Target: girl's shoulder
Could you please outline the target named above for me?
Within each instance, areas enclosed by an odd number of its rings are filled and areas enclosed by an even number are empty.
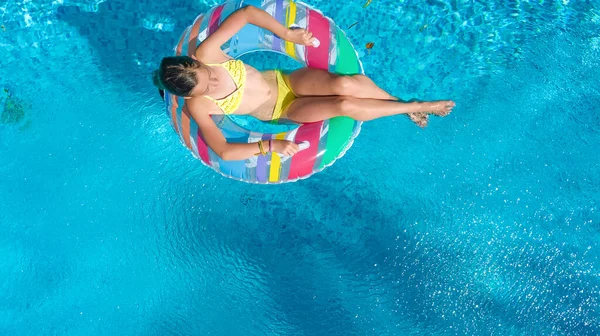
[[[186,100],[186,104],[189,111],[193,116],[198,113],[209,114],[222,114],[222,112],[218,106],[214,102],[207,98],[203,97],[193,97]]]
[[[202,49],[200,44],[196,50],[194,55],[197,60],[205,64],[217,64],[225,62],[229,60],[234,59],[220,49],[207,51]]]

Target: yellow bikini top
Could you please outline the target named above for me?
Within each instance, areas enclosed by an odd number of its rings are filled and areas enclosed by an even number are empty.
[[[239,107],[241,103],[244,90],[244,85],[246,81],[246,70],[244,64],[241,60],[229,60],[219,64],[205,64],[209,66],[221,66],[228,72],[236,85],[236,90],[229,95],[221,99],[215,99],[205,95],[204,97],[214,102],[226,114],[230,114],[236,111]]]

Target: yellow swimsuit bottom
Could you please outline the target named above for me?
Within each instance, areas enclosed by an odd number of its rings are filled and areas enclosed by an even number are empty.
[[[288,75],[283,72],[279,70],[275,70],[276,77],[278,89],[278,93],[277,98],[272,117],[272,121],[276,121],[286,114],[286,112],[289,107],[297,97],[290,88]]]

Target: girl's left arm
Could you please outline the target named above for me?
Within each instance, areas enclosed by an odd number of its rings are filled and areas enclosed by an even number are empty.
[[[268,30],[283,39],[295,43],[307,45],[312,45],[315,40],[310,33],[303,29],[288,29],[266,12],[251,5],[239,9],[234,12],[221,24],[217,30],[203,41],[198,47],[195,52],[195,56],[200,60],[207,60],[221,59],[223,56],[221,46],[235,35],[242,28],[249,23]]]

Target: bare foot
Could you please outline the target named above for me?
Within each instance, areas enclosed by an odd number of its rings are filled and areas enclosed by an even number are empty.
[[[446,116],[451,113],[456,104],[452,101],[448,100],[443,100],[441,101],[425,102],[421,103],[422,105],[422,110],[437,116]]]
[[[416,123],[418,126],[423,128],[427,126],[428,122],[428,116],[426,112],[417,112],[415,113],[409,113],[408,115],[412,121]]]

